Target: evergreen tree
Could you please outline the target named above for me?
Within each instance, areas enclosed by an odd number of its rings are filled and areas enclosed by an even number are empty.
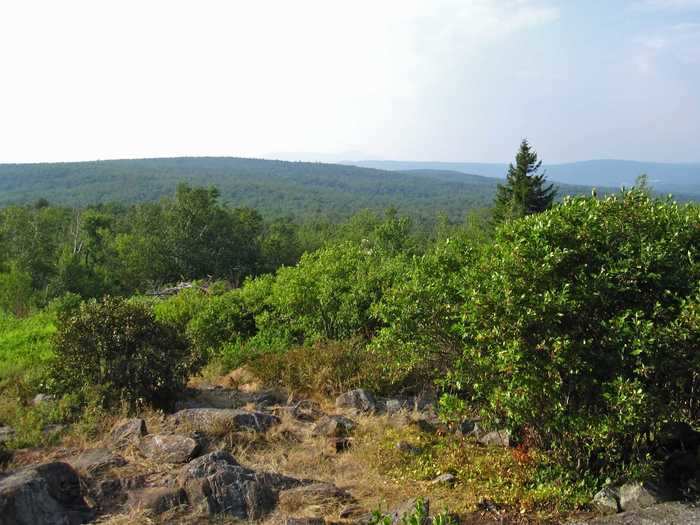
[[[515,218],[544,211],[550,207],[556,195],[556,190],[552,184],[545,185],[546,179],[544,173],[538,173],[542,163],[526,139],[523,139],[516,157],[516,165],[510,164],[507,175],[506,184],[498,186],[497,194],[495,200],[493,217],[496,224]]]

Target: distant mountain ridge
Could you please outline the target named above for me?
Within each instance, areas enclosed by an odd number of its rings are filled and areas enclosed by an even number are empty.
[[[650,183],[655,190],[661,193],[674,193],[694,195],[700,195],[700,163],[666,163],[620,160],[588,160],[576,162],[559,164],[542,164],[548,178],[554,182],[577,185],[615,188],[632,186],[639,175],[647,174]],[[500,163],[396,161],[388,160],[386,161],[347,161],[348,164],[379,169],[400,171],[422,169],[454,171],[472,175],[476,174],[489,177],[504,178],[509,164]]]
[[[346,165],[227,157],[180,157],[173,158],[116,160],[33,164],[0,164],[0,206],[19,203],[32,203],[43,197],[52,203],[79,206],[115,202],[127,204],[154,201],[166,195],[172,195],[180,182],[201,186],[214,186],[219,189],[222,199],[237,207],[245,206],[256,208],[268,217],[323,215],[333,220],[345,218],[363,209],[379,211],[394,207],[400,212],[421,219],[433,220],[441,212],[456,220],[461,220],[470,209],[491,206],[500,179],[448,169],[456,164],[434,163],[444,169],[408,169],[417,163],[392,163],[391,168],[403,168],[403,171]],[[558,183],[560,196],[590,194],[592,185],[575,185]],[[600,194],[616,190],[597,185]],[[488,165],[462,164],[470,168]],[[498,169],[492,165],[491,175]]]
[[[434,219],[440,211],[457,220],[461,219],[470,208],[485,207],[492,203],[499,179],[446,170],[420,170],[392,171],[346,165],[227,157],[182,157],[172,158],[29,164],[0,164],[0,206],[16,203],[31,203],[43,197],[53,203],[79,206],[111,202],[130,203],[154,201],[166,195],[172,195],[178,183],[218,187],[223,199],[232,205],[254,207],[268,216],[298,216],[323,215],[332,218],[344,218],[362,209],[383,210],[392,207],[415,217]],[[562,185],[561,194],[590,194],[591,187]]]

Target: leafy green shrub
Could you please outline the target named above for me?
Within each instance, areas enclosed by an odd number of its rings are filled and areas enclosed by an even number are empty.
[[[195,347],[201,351],[211,353],[220,350],[224,345],[233,344],[251,337],[255,334],[255,321],[253,312],[249,310],[245,300],[239,290],[235,290],[213,297],[195,314],[188,324],[187,333]]]
[[[465,273],[463,323],[464,353],[447,376],[446,384],[476,401],[493,424],[506,424],[522,438],[550,449],[578,472],[612,473],[644,458],[648,438],[667,419],[698,419],[697,372],[700,368],[697,284],[700,278],[700,208],[652,198],[638,189],[600,200],[592,198],[569,199],[555,209],[504,225],[497,233],[495,241]]]
[[[371,312],[372,305],[380,299],[384,290],[403,272],[403,256],[386,256],[372,246],[359,243],[346,242],[327,247],[304,255],[296,267],[280,269],[270,287],[270,292],[267,302],[269,315],[258,325],[261,330],[269,329],[278,330],[282,325],[298,343],[311,342],[322,339],[339,340],[359,335],[370,338],[380,326]]]
[[[33,290],[32,283],[32,276],[27,272],[23,271],[13,264],[7,272],[0,271],[0,309],[8,313],[18,316],[24,316],[28,313],[32,303]]]
[[[395,384],[411,381],[426,383],[441,375],[453,359],[461,352],[462,344],[459,326],[461,322],[463,297],[461,272],[473,257],[472,242],[454,237],[439,243],[425,255],[411,259],[397,277],[392,286],[385,289],[380,300],[373,305],[371,312],[383,325],[372,342],[372,348],[385,356],[384,363],[384,372]]]
[[[178,391],[182,389],[189,375],[197,371],[203,363],[200,355],[191,352],[186,340],[172,326],[157,321],[152,311],[143,305],[116,298],[107,297],[101,301],[91,301],[82,304],[77,312],[60,323],[54,341],[56,357],[52,365],[50,385],[59,395],[78,391],[85,387],[94,386],[100,389],[104,404],[109,407],[125,401],[132,408],[142,403],[161,407],[169,405]]]
[[[159,322],[165,323],[178,328],[184,333],[188,324],[207,304],[210,298],[202,291],[197,287],[185,289],[170,297],[161,301],[156,302],[153,308],[155,316]]]

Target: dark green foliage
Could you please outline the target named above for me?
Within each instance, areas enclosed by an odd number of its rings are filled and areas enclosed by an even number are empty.
[[[74,393],[92,386],[98,387],[105,406],[112,407],[124,402],[133,408],[144,404],[159,407],[167,407],[183,388],[189,376],[198,370],[202,363],[201,357],[190,351],[189,346],[174,327],[157,321],[151,311],[145,305],[108,297],[102,300],[83,303],[75,314],[61,320],[54,339],[55,357],[51,367],[50,388],[58,394]]]
[[[470,397],[490,420],[508,424],[520,437],[556,452],[566,463],[581,472],[611,473],[643,459],[648,437],[666,420],[698,420],[697,372],[700,368],[697,285],[700,279],[700,208],[651,198],[645,191],[634,190],[601,200],[590,198],[573,198],[550,211],[506,224],[465,274],[463,321],[464,352],[448,376],[448,384]]]
[[[523,139],[516,157],[516,165],[510,164],[506,179],[506,184],[498,186],[493,215],[494,221],[498,223],[523,216],[541,212],[551,207],[557,192],[552,184],[545,186],[545,173],[538,173],[543,162],[538,159],[537,153],[532,149],[527,140]]]
[[[187,325],[187,333],[196,349],[202,352],[215,353],[225,345],[249,339],[255,334],[255,324],[254,313],[247,303],[240,289],[237,289],[211,298],[206,304],[191,320]]]
[[[461,219],[466,208],[489,206],[496,191],[497,179],[446,172],[420,171],[404,173],[363,168],[345,165],[236,158],[204,158],[142,159],[50,164],[0,165],[0,206],[17,203],[30,203],[41,197],[47,197],[51,203],[74,206],[83,206],[106,202],[136,203],[153,202],[174,192],[178,184],[183,182],[195,186],[213,186],[218,188],[224,201],[230,201],[236,206],[254,208],[267,217],[284,217],[292,215],[298,218],[322,217],[337,222],[363,209],[382,211],[392,205],[411,217],[431,220],[437,211],[444,210],[453,220]],[[567,193],[588,193],[591,188],[568,186]]]

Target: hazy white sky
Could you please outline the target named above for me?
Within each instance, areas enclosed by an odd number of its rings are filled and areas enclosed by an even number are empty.
[[[138,0],[0,0],[0,162],[194,155],[268,156],[275,152],[316,152],[319,158],[374,158],[420,160],[508,161],[522,136],[528,136],[548,162],[595,158],[621,158],[668,161],[700,161],[700,0],[293,0]]]

